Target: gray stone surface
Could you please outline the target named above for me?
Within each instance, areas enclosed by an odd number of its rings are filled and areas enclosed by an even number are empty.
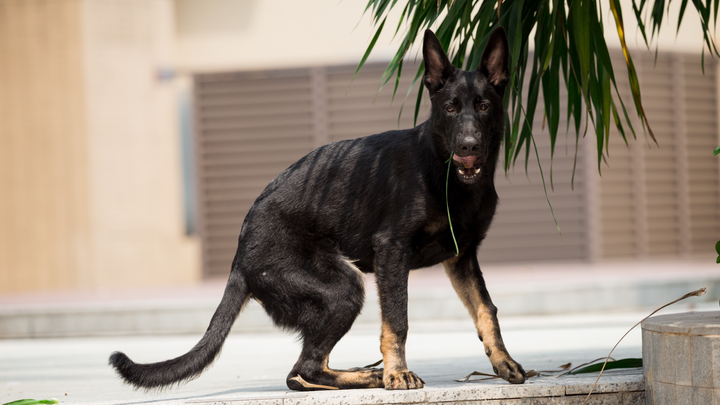
[[[644,390],[644,380],[640,374],[640,370],[631,369],[629,370],[610,370],[603,373],[601,380],[602,384],[598,383],[592,390],[595,378],[587,380],[586,375],[582,375],[567,377],[569,383],[565,387],[565,391],[567,395],[580,395],[592,392],[596,393],[613,392],[640,391]],[[592,375],[597,378],[597,373]]]
[[[720,337],[713,337],[707,336],[712,342],[712,371],[712,387],[716,389],[720,389]]]
[[[532,378],[526,385],[512,385],[500,380],[459,383],[454,381],[474,371],[492,372],[471,323],[435,322],[424,326],[411,325],[407,349],[409,366],[428,383],[424,389],[404,392],[378,389],[335,392],[290,392],[285,386],[285,377],[298,356],[300,347],[294,336],[282,333],[259,334],[243,333],[230,335],[219,358],[201,377],[186,384],[159,392],[135,391],[121,383],[107,364],[107,358],[113,350],[122,350],[138,363],[165,360],[183,353],[197,342],[198,335],[181,336],[109,337],[50,339],[0,340],[0,404],[22,398],[58,398],[62,404],[98,405],[147,404],[167,405],[184,404],[234,404],[241,405],[421,403],[522,405],[574,403],[589,390],[598,375]],[[619,316],[583,320],[561,317],[500,320],[506,344],[515,359],[522,363],[526,369],[549,370],[567,362],[577,364],[606,355],[615,342],[638,318]],[[331,367],[348,368],[370,363],[380,358],[378,331],[352,330],[336,347],[330,359]],[[642,373],[637,370],[620,372],[613,370],[604,373],[589,404],[608,403],[627,393],[642,389]],[[640,330],[635,330],[613,354],[619,358],[640,356]]]
[[[646,394],[644,390],[643,391],[627,392],[623,393],[622,401],[623,405],[646,405]]]
[[[673,354],[673,360],[675,367],[673,368],[674,372],[673,380],[679,385],[689,386],[692,385],[692,369],[693,365],[692,360],[692,352],[690,342],[690,337],[685,335],[671,335],[668,340],[670,343],[670,350]]]
[[[430,403],[496,399],[527,398],[538,397],[548,397],[563,396],[565,393],[564,381],[559,383],[552,381],[541,379],[537,379],[521,385],[512,385],[500,380],[488,381],[467,384],[454,387],[431,387],[426,390],[426,401]]]
[[[643,322],[643,329],[651,331],[681,334],[688,334],[696,336],[711,335],[720,335],[720,311],[705,311],[701,312],[691,312],[679,314],[673,314],[653,316]]]
[[[714,404],[714,396],[713,389],[707,388],[701,388],[693,387],[692,396],[692,404]]]
[[[672,345],[672,341],[675,336],[671,335],[665,335],[659,332],[658,336],[660,336],[659,345],[660,366],[658,370],[655,371],[659,381],[667,383],[675,383],[675,370],[676,366],[675,361],[676,358],[674,349]]]
[[[690,386],[677,385],[675,386],[676,392],[676,400],[678,405],[692,405],[698,403],[712,404],[712,399],[708,402],[693,402],[694,400],[695,393],[701,389]]]
[[[676,390],[677,386],[673,384],[669,384],[660,382],[656,382],[657,385],[659,385],[659,397],[654,398],[656,400],[655,404],[677,404],[677,399]]]
[[[498,381],[492,381],[454,387],[445,384],[414,391],[388,391],[380,389],[367,390],[314,392],[303,395],[291,395],[281,398],[277,397],[264,399],[255,397],[251,394],[246,396],[238,395],[233,398],[208,398],[205,402],[194,399],[193,404],[208,404],[250,401],[260,404],[274,404],[282,400],[284,405],[301,405],[312,404],[327,405],[342,404],[355,405],[378,404],[408,404],[412,403],[435,404],[472,404],[477,403],[504,404],[508,403],[515,404],[553,403],[568,404],[582,404],[587,397],[587,392],[582,394],[566,392],[566,389],[574,388],[576,383],[589,387],[597,375],[564,379],[546,378],[532,379],[524,385],[511,385]],[[638,385],[642,385],[638,370],[637,372],[611,376],[612,383],[599,382],[596,391],[590,397],[587,404],[622,404],[625,393],[639,394],[642,392],[634,390]],[[639,395],[628,396],[629,401],[636,401],[640,399]],[[437,395],[445,391],[446,395]]]
[[[577,395],[565,397],[561,403],[569,405],[583,405],[584,402],[586,405],[590,404],[595,405],[602,405],[623,404],[622,393],[606,393],[604,394],[597,394],[591,395],[588,399],[587,395]]]
[[[643,322],[642,329],[644,372],[648,404],[709,404],[718,403],[715,398],[716,390],[720,388],[720,325],[720,312],[716,311],[671,314],[652,317]]]
[[[713,366],[712,361],[713,357],[712,342],[710,338],[702,336],[690,336],[692,356],[692,386],[713,388]],[[674,381],[667,380],[668,383],[674,383]]]

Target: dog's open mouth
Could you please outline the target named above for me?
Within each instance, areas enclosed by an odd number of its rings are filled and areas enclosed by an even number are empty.
[[[481,172],[480,163],[476,156],[472,156],[460,157],[456,155],[453,155],[453,160],[454,160],[461,165],[457,167],[458,174],[462,181],[471,182],[475,180]]]

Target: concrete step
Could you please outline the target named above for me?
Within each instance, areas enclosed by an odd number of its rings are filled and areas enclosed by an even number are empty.
[[[128,336],[49,339],[0,339],[0,403],[25,398],[57,398],[63,403],[78,405],[178,404],[366,404],[370,403],[481,404],[511,405],[526,404],[582,404],[598,374],[555,378],[550,374],[531,378],[523,385],[512,385],[500,380],[456,382],[473,371],[492,373],[492,368],[472,326],[467,322],[435,321],[421,328],[411,325],[406,347],[408,366],[427,383],[422,390],[400,392],[374,389],[306,393],[288,391],[284,380],[299,356],[302,344],[290,333],[242,333],[229,336],[218,359],[198,379],[162,390],[135,390],[124,384],[107,364],[108,356],[118,349],[140,364],[178,357],[196,344],[201,335]],[[643,314],[600,316],[571,315],[502,320],[504,342],[513,357],[527,370],[556,370],[560,364],[571,363],[575,366],[607,355],[615,343]],[[588,404],[643,404],[641,370],[609,370],[603,374]],[[329,367],[344,369],[365,365],[380,359],[378,331],[352,330],[335,346],[330,357]],[[615,359],[642,357],[640,330],[636,327],[613,353]]]
[[[490,405],[582,404],[587,398],[586,405],[616,404],[621,405],[644,405],[646,401],[642,369],[618,371],[609,371],[603,374],[602,379],[593,387],[598,374],[556,377],[550,376],[531,379],[522,385],[513,385],[501,380],[485,381],[463,385],[453,384],[431,386],[421,390],[403,391],[390,391],[379,389],[372,389],[345,391],[331,391],[304,393],[292,392],[268,393],[254,392],[172,402],[166,404],[209,405],[231,404],[254,405],[324,405],[347,404],[357,405],[374,404],[443,404],[472,405],[480,403]]]
[[[708,294],[692,302],[705,303],[720,300],[720,269],[710,258],[702,260],[604,263],[600,264],[572,263],[521,264],[485,267],[484,272],[489,291],[502,317],[516,316],[611,312],[652,309],[700,287],[707,287]],[[22,338],[203,333],[220,300],[224,285],[223,280],[214,280],[197,286],[134,291],[64,292],[0,296],[0,338]],[[442,269],[437,267],[411,272],[409,286],[409,317],[411,323],[438,320],[469,320],[468,314],[455,293]],[[232,332],[271,332],[274,327],[260,305],[252,301],[240,315]],[[353,327],[379,329],[380,314],[374,279],[368,274],[365,308]]]

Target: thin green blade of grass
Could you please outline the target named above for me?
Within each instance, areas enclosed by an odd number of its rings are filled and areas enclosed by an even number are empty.
[[[53,404],[57,404],[60,402],[56,399],[52,398],[51,399],[43,400],[27,399],[23,399],[14,401],[3,404],[1,405],[38,405]]]
[[[455,237],[452,225],[451,215],[450,215],[448,195],[449,178],[451,166],[454,154],[453,152],[447,162],[448,163],[448,167],[446,179],[446,187],[445,192],[447,213],[448,217],[449,224],[452,237],[456,250],[456,256],[459,256],[459,250],[456,238]]]
[[[638,368],[643,366],[642,358],[627,358],[614,361],[610,361],[606,363],[604,368],[605,370],[614,369],[619,369]],[[578,369],[570,372],[567,374],[573,375],[587,373],[599,372],[603,367],[603,363],[596,363]]]

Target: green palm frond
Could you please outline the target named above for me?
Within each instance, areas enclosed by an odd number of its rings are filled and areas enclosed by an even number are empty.
[[[532,148],[532,126],[540,92],[544,106],[544,121],[547,125],[553,154],[561,122],[560,83],[564,82],[567,93],[566,125],[574,129],[576,140],[592,126],[597,140],[598,171],[607,154],[611,126],[615,126],[626,144],[628,135],[637,136],[628,111],[620,96],[603,29],[603,7],[612,14],[623,51],[635,111],[650,139],[656,141],[643,107],[638,76],[625,40],[624,20],[619,0],[523,0],[368,0],[366,11],[372,14],[376,32],[359,66],[358,71],[372,50],[392,8],[402,7],[401,21],[395,31],[396,36],[405,28],[399,47],[381,79],[381,88],[395,77],[393,97],[397,91],[403,61],[409,49],[422,38],[422,30],[432,27],[454,65],[469,70],[477,67],[491,31],[497,26],[505,26],[510,44],[511,79],[505,102],[510,114],[504,140],[504,160],[506,172],[523,152],[527,158]],[[649,47],[647,28],[652,40],[660,31],[670,0],[633,0],[633,12],[646,45]],[[703,61],[706,48],[713,55],[720,55],[710,28],[717,23],[718,1],[682,0],[677,25],[679,29],[690,3],[696,10],[703,29]],[[422,86],[418,83],[424,68],[421,64],[411,86],[419,86],[414,116],[416,124],[421,102]],[[529,52],[530,40],[534,41],[534,53]]]

